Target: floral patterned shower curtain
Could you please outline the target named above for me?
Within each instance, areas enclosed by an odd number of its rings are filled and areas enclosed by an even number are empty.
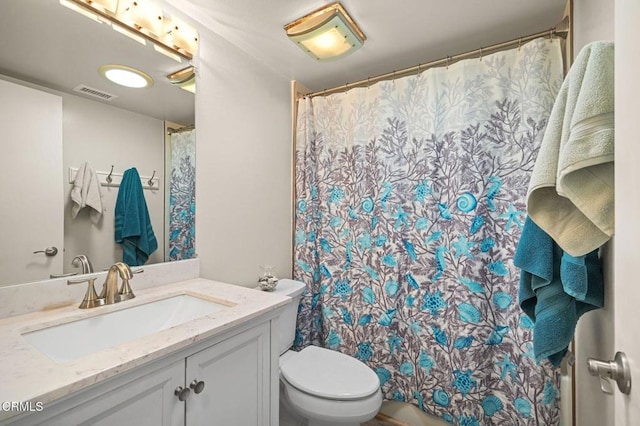
[[[169,260],[175,260],[191,259],[195,256],[195,129],[170,134],[170,170],[169,209]]]
[[[456,425],[551,425],[559,423],[559,372],[548,364],[536,365],[532,354],[532,323],[517,305],[519,273],[512,260],[525,218],[525,197],[529,178],[550,112],[562,79],[562,60],[559,40],[539,39],[515,49],[402,78],[327,96],[300,100],[297,121],[295,247],[294,277],[308,284],[299,311],[296,347],[317,344],[357,357],[377,372],[385,398],[410,402]]]

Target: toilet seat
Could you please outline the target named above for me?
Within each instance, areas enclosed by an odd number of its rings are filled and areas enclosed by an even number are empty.
[[[360,361],[347,355],[331,350],[314,346],[309,346],[293,356],[289,357],[280,366],[281,373],[285,380],[293,387],[304,393],[321,398],[348,401],[366,398],[378,392],[380,387],[378,376],[370,368]]]

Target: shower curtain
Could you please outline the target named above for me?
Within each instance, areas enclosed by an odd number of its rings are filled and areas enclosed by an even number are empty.
[[[549,364],[535,365],[532,348],[532,323],[517,304],[519,273],[512,260],[526,214],[524,201],[531,171],[557,91],[562,83],[562,58],[559,40],[538,39],[514,49],[409,76],[329,96],[300,99],[297,119],[295,243],[294,277],[308,284],[299,311],[296,346],[319,345],[354,356],[377,372],[385,398],[409,402],[456,425],[552,425],[558,423],[559,372]]]
[[[170,261],[195,258],[195,129],[171,134],[170,143],[170,170],[169,209],[169,247],[168,252]]]

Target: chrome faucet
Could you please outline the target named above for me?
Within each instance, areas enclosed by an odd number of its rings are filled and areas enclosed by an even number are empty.
[[[82,274],[86,274],[93,273],[93,267],[91,263],[86,255],[81,254],[74,257],[71,262],[73,266],[77,267],[81,267]]]

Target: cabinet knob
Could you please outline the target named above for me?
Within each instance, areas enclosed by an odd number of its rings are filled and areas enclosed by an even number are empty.
[[[190,393],[190,389],[186,388],[181,387],[183,386],[179,386],[174,390],[174,395],[178,396],[179,401],[183,402],[189,397]]]
[[[196,394],[197,394],[201,393],[204,389],[205,385],[204,381],[199,381],[196,379],[194,379],[190,384],[190,388],[193,389]]]

